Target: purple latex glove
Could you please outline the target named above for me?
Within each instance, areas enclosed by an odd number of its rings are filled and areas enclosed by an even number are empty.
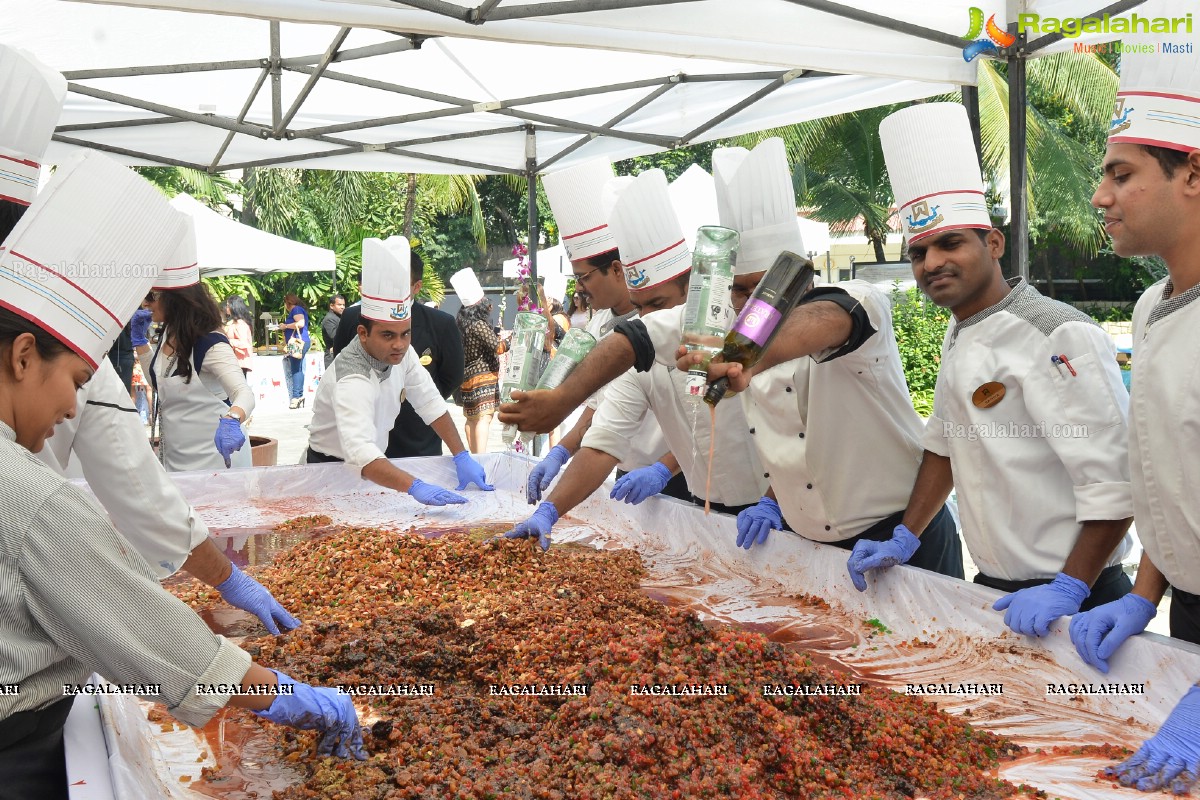
[[[780,507],[774,499],[764,495],[758,503],[739,512],[736,522],[738,533],[736,545],[748,550],[756,544],[762,544],[766,541],[771,530],[782,530],[783,525]]]
[[[1006,610],[1004,623],[1015,632],[1026,635],[1045,636],[1053,622],[1060,617],[1075,614],[1090,593],[1090,587],[1081,580],[1060,572],[1051,583],[1023,589],[1000,598],[993,606],[993,610],[1002,611]]]
[[[139,308],[133,314],[130,325],[131,335],[131,342],[134,347],[145,346],[149,344],[148,336],[150,327],[152,323],[152,313],[149,309]]]
[[[215,587],[227,603],[257,616],[269,632],[276,635],[281,633],[280,626],[285,630],[291,630],[299,627],[300,622],[287,612],[259,582],[242,572],[235,564],[231,564],[232,569],[230,577]]]
[[[663,490],[672,477],[670,470],[659,461],[654,464],[628,472],[617,480],[610,494],[610,499],[623,500],[628,504],[636,505]]]
[[[544,552],[549,549],[551,528],[559,520],[559,514],[555,505],[548,501],[544,501],[538,507],[530,518],[518,524],[511,530],[504,534],[504,538],[525,538],[536,535],[541,548]]]
[[[1141,633],[1157,613],[1156,607],[1149,600],[1130,592],[1118,599],[1073,616],[1069,628],[1070,636],[1082,660],[1103,673],[1109,673],[1108,660],[1129,637]]]
[[[466,498],[441,487],[423,482],[419,479],[415,479],[409,490],[408,494],[427,506],[443,506],[453,504],[464,504],[468,502]]]
[[[214,443],[218,451],[224,459],[226,468],[231,467],[231,455],[245,444],[246,438],[239,422],[231,417],[221,417],[214,438]]]
[[[531,506],[540,501],[543,493],[557,474],[571,457],[570,452],[561,445],[555,445],[548,453],[545,458],[532,469],[527,482],[526,491],[527,501]]]
[[[277,676],[280,687],[292,686],[292,695],[277,695],[268,709],[253,713],[267,720],[301,730],[317,730],[322,734],[317,747],[317,755],[332,755],[342,758],[367,759],[356,711],[349,695],[341,694],[335,689],[310,686],[296,681],[281,672],[272,670]]]
[[[847,562],[847,568],[855,588],[861,592],[867,589],[865,574],[870,569],[885,569],[908,562],[920,546],[920,539],[902,524],[895,527],[892,539],[884,542],[863,539],[856,543]]]
[[[1200,781],[1200,694],[1200,686],[1193,686],[1178,703],[1155,735],[1150,739],[1129,759],[1114,767],[1106,768],[1105,775],[1118,779],[1123,786],[1133,786],[1142,791],[1164,790],[1177,794],[1186,793]]]
[[[460,491],[466,489],[471,482],[475,483],[482,491],[494,491],[494,486],[486,482],[486,476],[484,468],[474,459],[468,451],[464,450],[453,457],[459,484],[456,489]]]

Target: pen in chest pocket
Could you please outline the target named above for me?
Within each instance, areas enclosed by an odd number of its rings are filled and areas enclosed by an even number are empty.
[[[1051,361],[1059,370],[1061,375],[1063,365],[1065,366],[1072,377],[1077,377],[1077,372],[1073,367],[1065,354],[1051,355]]]

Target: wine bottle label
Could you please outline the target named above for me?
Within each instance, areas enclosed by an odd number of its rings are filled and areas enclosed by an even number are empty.
[[[769,304],[758,299],[751,299],[745,307],[734,324],[732,330],[746,337],[761,347],[765,346],[772,333],[782,318],[782,314]]]
[[[689,294],[683,322],[685,330],[696,331],[701,328],[727,330],[730,316],[730,301],[732,282],[727,276],[713,275],[708,280],[694,283],[689,286]]]
[[[539,388],[548,389],[557,388],[576,366],[577,362],[567,357],[555,357],[546,369],[538,383]]]

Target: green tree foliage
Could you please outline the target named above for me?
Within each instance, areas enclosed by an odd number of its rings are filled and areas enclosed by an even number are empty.
[[[932,414],[934,390],[939,369],[942,344],[950,317],[949,311],[934,304],[915,287],[901,292],[898,283],[892,292],[893,325],[906,379],[914,407],[924,418]]]

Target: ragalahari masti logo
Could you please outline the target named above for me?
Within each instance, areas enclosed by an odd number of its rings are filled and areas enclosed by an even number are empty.
[[[969,62],[978,56],[986,54],[996,54],[1000,48],[1006,48],[1011,46],[1016,42],[1016,37],[1004,30],[996,24],[994,14],[988,17],[985,25],[984,20],[985,16],[983,10],[977,7],[971,7],[969,11],[970,15],[970,26],[968,32],[963,38],[971,42],[963,51],[964,60]]]

